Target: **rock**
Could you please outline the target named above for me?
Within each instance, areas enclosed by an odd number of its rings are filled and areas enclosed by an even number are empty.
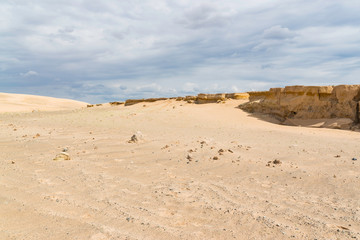
[[[214,155],[213,160],[218,160],[219,159],[216,155],[215,157]]]
[[[133,135],[132,136],[130,141],[133,142],[137,142],[138,140],[137,136],[135,134]]]
[[[273,165],[272,166],[275,167],[275,165],[278,165],[282,163],[280,160],[276,159],[272,161],[268,161],[266,165],[266,166],[270,167],[271,165],[272,163]]]
[[[114,101],[116,102],[109,102],[110,105],[113,106],[123,105],[124,103],[125,102],[120,102]]]
[[[33,138],[37,138],[41,136],[40,135],[38,132],[34,137],[33,135]]]
[[[87,106],[88,108],[93,107],[95,106],[92,104],[88,104]]]
[[[221,94],[198,94],[197,98],[196,103],[200,104],[209,103],[217,103],[219,100],[220,102],[225,100],[225,94],[223,93]]]
[[[282,162],[280,160],[276,159],[271,163],[276,164],[281,164]]]
[[[162,100],[166,100],[169,98],[150,98],[148,99],[130,99],[126,100],[124,105],[127,106],[133,105],[141,102],[154,102]]]
[[[165,149],[171,147],[169,145],[165,145],[165,146],[160,149]]]
[[[245,100],[249,99],[249,94],[247,93],[227,93],[226,95],[225,93],[225,98],[228,99],[237,99],[237,100],[241,99]]]
[[[57,154],[53,160],[71,160],[69,154],[65,152],[60,152],[62,153]]]
[[[182,99],[185,101],[190,101],[188,100],[195,101],[197,100],[197,97],[195,96],[184,96],[186,97]]]
[[[269,114],[281,121],[296,119],[339,119],[322,125],[320,127],[347,129],[351,128],[352,124],[360,122],[359,112],[360,90],[360,85],[339,85],[337,86],[288,86],[284,88],[272,88],[268,91],[254,92],[249,92],[249,102],[239,105],[240,108],[251,113],[256,112]]]
[[[144,138],[143,137],[143,136],[141,132],[139,131],[138,131],[134,134],[133,134],[131,138],[128,142],[131,143],[135,143]]]

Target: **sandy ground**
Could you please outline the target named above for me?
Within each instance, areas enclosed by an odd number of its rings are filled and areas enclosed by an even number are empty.
[[[338,130],[283,126],[261,120],[248,114],[237,108],[241,101],[231,100],[224,104],[211,104],[197,105],[169,100],[159,102],[115,107],[108,106],[52,112],[10,113],[0,113],[0,239],[89,239],[93,240],[112,239],[332,239],[360,239],[360,133]],[[72,160],[52,160],[65,147]],[[137,142],[128,142],[137,130],[142,133]]]
[[[53,98],[49,97],[31,95],[21,94],[17,94],[1,93],[0,91],[0,113],[9,112],[22,112],[45,111],[50,111],[67,110],[80,108],[85,107],[87,103],[66,99]]]

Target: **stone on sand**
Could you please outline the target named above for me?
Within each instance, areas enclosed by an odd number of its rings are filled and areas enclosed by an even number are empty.
[[[139,131],[138,131],[134,134],[133,134],[131,138],[128,142],[130,143],[134,143],[138,142],[138,141],[143,139],[143,134]]]
[[[58,160],[71,160],[69,154],[65,152],[60,152],[62,153],[57,154],[53,160],[57,161]]]

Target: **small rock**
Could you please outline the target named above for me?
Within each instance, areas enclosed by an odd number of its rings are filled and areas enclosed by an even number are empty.
[[[133,135],[132,136],[130,141],[133,142],[137,142],[138,140],[137,136],[135,134]]]
[[[214,155],[213,160],[218,160],[219,159],[216,155],[215,157]]]
[[[192,161],[192,157],[189,153],[186,158],[190,161]]]
[[[280,160],[276,159],[273,161],[273,164],[281,164],[282,162]]]
[[[40,137],[40,134],[38,133],[32,138],[35,138]]]
[[[62,153],[57,154],[55,158],[52,160],[70,160],[70,158],[69,154],[65,152],[60,152]]]
[[[349,228],[342,226],[337,226],[341,229],[346,230],[351,230]]]
[[[138,131],[133,135],[132,135],[131,139],[127,142],[132,143],[138,142],[141,138],[142,140],[142,136],[143,136],[141,132],[139,131]]]
[[[280,160],[276,159],[272,161],[268,161],[266,165],[266,166],[271,167],[269,166],[276,167],[274,166],[282,163]]]
[[[232,153],[234,152],[230,149],[228,149],[228,152]]]
[[[333,157],[337,158],[342,157],[340,155],[336,155]]]
[[[353,161],[357,161],[357,158],[352,158]]]
[[[11,164],[15,164],[15,161],[12,161]]]

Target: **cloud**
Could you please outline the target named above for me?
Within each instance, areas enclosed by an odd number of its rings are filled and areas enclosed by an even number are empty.
[[[292,38],[296,35],[288,29],[279,25],[266,29],[263,33],[263,37],[266,39],[285,39]]]
[[[190,8],[185,11],[183,19],[178,22],[182,24],[187,28],[193,29],[206,28],[217,28],[225,26],[229,21],[230,16],[231,18],[231,12],[224,11],[218,8],[214,5],[208,3],[204,3],[194,7]]]
[[[31,71],[29,71],[25,73],[21,73],[19,74],[23,77],[29,77],[38,76],[39,74],[35,71],[29,70]]]
[[[182,88],[182,92],[189,94],[195,94],[199,92],[200,91],[199,86],[195,83],[191,82],[187,82],[183,84]]]

